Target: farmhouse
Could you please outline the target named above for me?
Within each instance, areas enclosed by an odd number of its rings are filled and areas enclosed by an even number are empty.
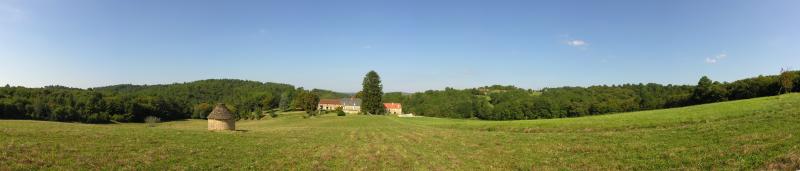
[[[341,100],[343,107],[343,111],[346,113],[360,113],[360,106],[362,101],[358,98],[343,98]]]
[[[319,110],[336,110],[336,108],[341,107],[343,107],[342,103],[340,99],[320,99],[320,101],[318,107]]]
[[[383,103],[384,106],[387,112],[387,113],[392,114],[403,114],[402,111],[402,107],[400,103]]]
[[[220,103],[216,105],[216,106],[212,111],[207,117],[208,121],[208,130],[216,131],[217,130],[235,130],[235,121],[232,115],[229,110],[225,107],[225,105]]]
[[[362,102],[362,100],[358,98],[350,97],[352,98],[332,99],[321,99],[318,105],[318,110],[334,110],[339,107],[342,107],[342,110],[346,113],[360,113],[361,109],[360,107]],[[387,113],[392,114],[403,114],[402,109],[402,105],[399,103],[382,103],[386,109]]]

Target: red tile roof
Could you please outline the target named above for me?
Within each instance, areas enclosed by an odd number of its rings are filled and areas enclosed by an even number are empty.
[[[390,109],[398,109],[402,108],[401,104],[399,103],[384,103],[385,108]]]
[[[320,100],[319,104],[323,104],[336,105],[340,105],[342,104],[340,100],[341,99],[320,99]]]

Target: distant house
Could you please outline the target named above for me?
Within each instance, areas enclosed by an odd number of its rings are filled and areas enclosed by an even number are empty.
[[[323,110],[334,110],[339,107],[342,107],[342,110],[346,113],[360,113],[362,100],[358,98],[343,98],[341,99],[321,99],[318,105],[318,109]],[[383,104],[386,109],[387,113],[392,114],[397,114],[395,115],[403,114],[402,109],[402,105],[399,103],[385,103]]]
[[[384,106],[387,112],[387,113],[392,114],[398,115],[399,114],[403,114],[402,109],[402,107],[400,103],[383,103]]]
[[[320,101],[318,107],[319,110],[328,110],[328,111],[332,110],[336,110],[336,108],[341,107],[343,107],[342,103],[340,99],[320,99]]]
[[[235,120],[230,112],[225,106],[225,105],[220,103],[216,105],[216,106],[212,111],[207,117],[208,121],[208,130],[216,131],[219,130],[235,130]]]
[[[340,100],[343,107],[343,111],[346,113],[360,113],[361,110],[360,107],[362,101],[358,98],[343,98]]]

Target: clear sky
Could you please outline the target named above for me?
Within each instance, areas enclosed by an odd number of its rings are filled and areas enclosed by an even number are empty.
[[[365,0],[361,1],[297,0],[263,1],[175,0],[0,0],[0,83],[33,87],[60,85],[83,88],[119,84],[161,84],[215,78],[229,78],[286,83],[309,88],[320,88],[346,92],[358,91],[365,72],[375,69],[382,77],[385,91],[414,92],[447,87],[466,88],[496,84],[532,88],[649,82],[668,84],[695,84],[703,74],[714,80],[728,81],[764,74],[777,74],[781,68],[800,69],[800,19],[800,0],[721,0],[717,1],[677,0],[580,1],[558,0],[549,1],[463,0]]]

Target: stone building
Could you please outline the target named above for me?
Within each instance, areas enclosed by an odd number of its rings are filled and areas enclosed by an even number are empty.
[[[387,113],[389,114],[393,114],[397,115],[399,114],[403,114],[402,109],[402,105],[399,103],[383,103],[383,104],[385,108]]]
[[[216,105],[216,106],[211,113],[207,116],[208,122],[208,130],[216,131],[217,130],[235,130],[235,120],[233,116],[230,112],[225,106],[225,105],[220,103]]]
[[[320,101],[318,105],[318,110],[325,110],[329,111],[336,110],[336,108],[341,107],[343,107],[342,103],[340,99],[320,99]]]
[[[362,100],[358,98],[344,98],[340,99],[321,99],[318,105],[318,110],[334,110],[338,107],[342,107],[342,110],[346,113],[360,113]],[[402,105],[399,103],[384,103],[384,108],[385,106],[387,114],[393,114],[397,115],[399,114],[403,114],[402,109]]]
[[[361,99],[357,98],[342,98],[341,100],[343,108],[343,111],[346,113],[360,113],[361,109],[360,107],[361,103]]]

